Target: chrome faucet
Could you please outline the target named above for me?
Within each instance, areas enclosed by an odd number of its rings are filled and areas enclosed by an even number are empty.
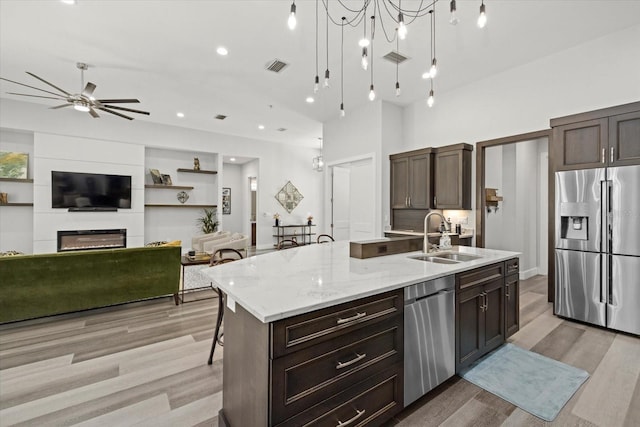
[[[443,222],[445,226],[445,232],[451,232],[451,225],[443,215],[439,212],[435,211],[431,211],[425,216],[424,221],[424,229],[423,252],[428,254],[430,245],[428,241],[428,226],[429,220],[432,215],[436,215],[441,217]]]

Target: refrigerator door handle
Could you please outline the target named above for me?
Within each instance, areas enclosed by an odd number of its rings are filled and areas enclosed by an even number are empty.
[[[608,254],[602,254],[601,259],[601,263],[600,294],[600,302],[605,304],[610,302],[609,271],[609,264],[610,260]]]

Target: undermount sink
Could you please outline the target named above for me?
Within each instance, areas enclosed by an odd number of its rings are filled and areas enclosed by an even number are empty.
[[[469,261],[481,258],[480,256],[451,252],[449,253],[442,253],[434,255],[433,256],[440,258],[445,258],[450,260],[463,261]]]
[[[408,258],[424,261],[436,263],[445,264],[455,264],[459,262],[459,261],[452,260],[428,255],[420,255],[416,256],[412,256]]]
[[[466,261],[469,261],[481,258],[481,257],[476,255],[464,254],[453,252],[443,252],[445,253],[426,254],[418,255],[409,257],[409,258],[428,262],[444,264],[455,264]]]

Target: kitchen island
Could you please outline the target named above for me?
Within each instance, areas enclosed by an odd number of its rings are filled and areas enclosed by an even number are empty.
[[[323,424],[353,421],[352,426],[365,421],[376,426],[402,409],[403,325],[403,288],[414,284],[498,264],[514,258],[517,253],[468,247],[456,247],[453,251],[481,257],[467,262],[441,264],[412,259],[418,252],[365,259],[349,258],[349,242],[337,242],[330,244],[314,245],[270,253],[208,269],[204,271],[226,295],[223,403],[220,419],[221,425],[300,425],[310,422]]]

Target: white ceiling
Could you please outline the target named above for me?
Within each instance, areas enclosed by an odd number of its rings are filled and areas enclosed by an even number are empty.
[[[319,92],[313,105],[304,101],[312,92],[315,69],[315,0],[297,0],[298,26],[292,33],[286,25],[291,0],[270,1],[222,0],[171,1],[167,0],[80,0],[73,7],[56,0],[0,0],[0,73],[2,77],[39,87],[45,86],[23,72],[29,71],[73,93],[80,90],[80,75],[74,63],[85,62],[91,65],[84,78],[98,85],[94,95],[99,98],[138,98],[142,103],[125,106],[150,111],[152,115],[136,119],[274,141],[318,147],[324,121],[337,117],[340,103],[340,27],[330,26],[329,66],[333,85]],[[440,0],[437,5],[436,34],[439,74],[434,83],[437,96],[446,96],[447,91],[475,82],[493,74],[625,28],[640,24],[640,1],[485,0],[489,22],[483,31],[475,26],[480,0],[457,0],[461,21],[456,27],[448,24],[449,0]],[[400,52],[411,59],[399,66],[402,97],[395,97],[395,65],[379,58],[395,48],[395,43],[387,43],[379,23],[373,55],[377,97],[403,106],[427,97],[428,82],[420,77],[429,59],[429,20],[423,17],[410,25],[407,39],[400,42]],[[347,114],[367,101],[370,74],[360,69],[357,42],[363,32],[361,28],[345,30],[344,104]],[[9,92],[38,93],[4,81],[0,83],[1,96],[34,102],[38,100],[5,94]],[[326,67],[324,14],[320,15],[319,75]],[[275,57],[290,64],[279,75],[264,69]],[[329,8],[338,20],[342,9],[337,1],[330,0]],[[219,45],[227,46],[229,55],[223,58],[215,53]],[[342,0],[343,4],[358,8],[363,0]],[[421,1],[404,0],[403,7],[417,7]],[[213,118],[217,113],[229,116],[224,122]],[[123,120],[104,113],[101,120]],[[44,105],[58,105],[54,100],[42,100]],[[387,17],[385,27],[393,33],[393,27]],[[176,111],[184,112],[185,118],[176,118]],[[50,114],[70,114],[53,109]]]

